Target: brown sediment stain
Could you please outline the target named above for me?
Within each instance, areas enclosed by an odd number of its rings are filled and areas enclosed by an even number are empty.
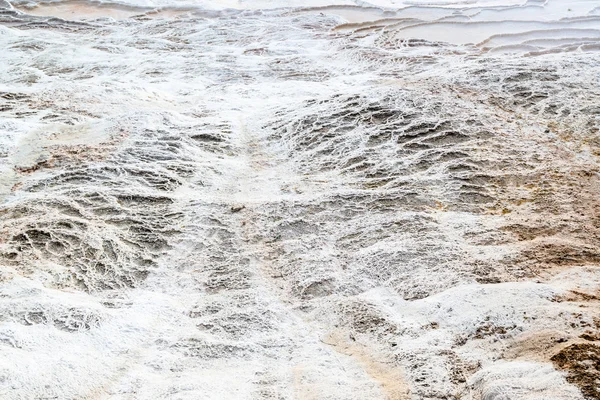
[[[498,238],[513,238],[515,254],[504,262],[509,269],[516,272],[519,276],[539,277],[540,272],[547,276],[576,265],[594,265],[600,263],[600,249],[597,245],[600,235],[600,198],[596,195],[600,189],[600,172],[594,155],[600,154],[600,141],[597,128],[587,129],[575,117],[564,118],[560,123],[543,115],[533,114],[528,108],[495,101],[494,96],[482,101],[479,93],[479,98],[473,98],[472,102],[483,101],[488,107],[495,108],[496,116],[507,121],[505,137],[508,141],[526,139],[532,151],[524,152],[517,150],[507,158],[503,153],[490,171],[470,179],[487,187],[496,202],[487,209],[487,213],[504,217],[505,224],[500,229]],[[468,91],[459,88],[461,95],[469,96]]]
[[[600,300],[600,296],[597,292],[596,294],[590,293],[586,293],[581,291],[575,290],[569,290],[569,292],[565,295],[564,295],[562,299],[568,301],[582,301],[586,302],[593,301],[598,301]]]
[[[552,274],[576,265],[594,265],[600,263],[600,249],[597,244],[600,237],[600,198],[596,195],[600,189],[600,180],[596,170],[570,169],[566,171],[548,171],[528,177],[528,184],[518,188],[503,184],[505,198],[518,190],[526,199],[518,204],[500,200],[500,207],[512,210],[504,216],[506,223],[500,230],[513,235],[518,253],[506,262],[517,266],[534,276],[542,272]]]
[[[586,331],[586,332],[580,335],[579,337],[582,339],[589,341],[600,341],[600,332],[598,332]]]
[[[387,362],[381,361],[375,358],[377,352],[347,338],[347,336],[340,332],[334,331],[327,336],[323,342],[333,348],[336,352],[353,358],[358,361],[367,374],[374,380],[379,383],[388,400],[407,400],[411,398],[410,392],[410,388],[404,377],[400,367]]]
[[[522,249],[519,258],[520,263],[529,266],[535,274],[541,271],[552,272],[559,272],[566,267],[595,264],[600,263],[600,253],[599,249],[591,244],[559,239],[560,240],[552,240],[538,241],[528,244],[528,246]]]
[[[502,355],[503,359],[519,359],[546,363],[551,362],[558,369],[566,372],[566,380],[580,389],[586,400],[600,400],[600,347],[597,342],[600,341],[600,318],[592,317],[591,321],[584,318],[584,313],[575,312],[570,314],[574,319],[570,327],[576,331],[548,330],[523,333],[510,342]],[[556,301],[566,301],[584,307],[588,310],[593,309],[593,314],[588,311],[588,315],[598,315],[598,296],[576,290],[570,290]]]
[[[599,339],[598,334],[590,331],[577,337],[557,330],[546,330],[542,331],[525,333],[516,338],[503,354],[503,359],[519,359],[546,363],[551,362],[559,370],[566,372],[566,380],[580,389],[586,400],[600,400],[600,347],[593,343]]]
[[[587,400],[596,400],[600,399],[600,346],[588,343],[576,343],[568,346],[552,356],[551,360],[558,369],[567,372],[567,381],[579,387],[582,393]]]
[[[480,93],[475,98],[466,90],[459,88],[460,96],[470,99],[475,104],[482,102],[487,109],[496,107],[495,116],[507,122],[506,130],[496,132],[507,141],[527,139],[530,143],[531,151],[523,152],[521,143],[504,155],[505,148],[496,147],[496,136],[486,140],[485,147],[496,153],[487,170],[474,175],[461,178],[464,183],[476,188],[483,188],[488,198],[482,210],[483,214],[499,216],[504,222],[488,240],[486,244],[509,246],[511,250],[499,263],[504,266],[498,269],[506,272],[502,280],[510,280],[528,278],[548,278],[573,266],[600,264],[600,249],[597,244],[600,237],[600,198],[596,195],[600,190],[600,171],[593,157],[594,150],[600,147],[597,133],[585,131],[567,123],[558,124],[530,114],[527,110],[518,108],[512,109],[499,106],[489,99],[483,100]],[[474,243],[481,239],[476,235],[465,239]]]
[[[552,356],[570,344],[577,340],[573,335],[557,330],[544,330],[535,332],[526,332],[518,336],[513,340],[510,341],[508,346],[502,355],[504,359],[521,359],[540,362],[548,362]]]
[[[22,173],[31,173],[41,169],[59,167],[65,165],[70,165],[87,162],[95,162],[103,160],[115,143],[102,143],[92,146],[86,145],[54,146],[47,149],[50,154],[47,158],[37,161],[33,164],[25,166],[15,166],[15,170]]]

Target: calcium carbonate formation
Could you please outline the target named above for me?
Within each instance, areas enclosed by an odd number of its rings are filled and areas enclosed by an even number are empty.
[[[0,399],[345,399],[600,400],[600,168],[600,1],[471,1],[236,0],[0,1]]]

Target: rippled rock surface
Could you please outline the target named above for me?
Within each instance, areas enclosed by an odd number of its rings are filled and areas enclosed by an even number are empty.
[[[476,399],[487,400],[600,399],[600,179],[600,2],[497,2],[425,4],[328,2],[291,3],[174,1],[105,3],[80,1],[35,3],[0,1],[0,398],[15,399]]]

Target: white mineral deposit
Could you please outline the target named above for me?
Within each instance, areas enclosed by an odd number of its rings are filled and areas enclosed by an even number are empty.
[[[0,0],[0,399],[13,400],[422,400],[600,400],[600,0]]]

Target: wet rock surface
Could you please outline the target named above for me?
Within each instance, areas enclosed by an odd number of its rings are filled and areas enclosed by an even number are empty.
[[[103,5],[79,3],[79,18],[45,16],[41,8],[0,3],[0,133],[0,392],[3,398],[268,399],[598,399],[599,259],[600,55],[591,48],[592,27],[584,40],[572,32],[568,43],[506,32],[474,44],[405,37],[409,24],[416,33],[433,17],[461,19],[440,8],[407,8],[405,21],[390,11],[376,22],[343,20],[347,8],[206,11],[197,8],[159,9],[120,6],[103,17]],[[461,10],[461,15],[484,21],[491,14],[514,15],[510,8]],[[598,16],[591,12],[570,24],[592,24]],[[497,50],[524,40],[528,48],[507,52]],[[365,8],[368,18],[382,15]],[[522,12],[542,6],[531,3]]]

